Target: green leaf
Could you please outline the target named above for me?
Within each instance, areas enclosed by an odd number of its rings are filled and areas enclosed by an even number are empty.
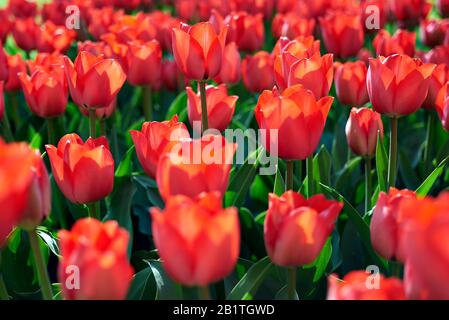
[[[274,266],[270,261],[269,257],[265,257],[253,265],[232,290],[227,297],[227,300],[244,300],[249,297],[253,297],[264,280],[269,274],[271,270]]]
[[[319,256],[317,258],[312,264],[303,267],[306,268],[316,268],[315,273],[313,278],[313,282],[316,282],[321,279],[331,258],[332,254],[332,247],[331,238],[329,238],[326,242],[321,251]]]
[[[134,145],[129,148],[124,156],[120,162],[119,166],[118,167],[115,172],[115,177],[119,178],[123,177],[127,177],[131,176],[133,168],[132,167],[132,159],[134,152]]]
[[[44,242],[48,247],[52,253],[56,255],[58,257],[60,256],[60,252],[57,238],[46,228],[40,225],[37,229],[37,233],[38,235]]]
[[[324,145],[322,145],[319,151],[315,156],[313,160],[313,168],[315,189],[317,186],[317,180],[327,185],[331,184],[330,183],[332,160],[332,159],[329,153]]]
[[[387,177],[388,173],[388,158],[383,144],[383,140],[380,138],[380,134],[378,134],[376,150],[376,166],[380,191],[382,191],[386,192],[388,189]]]
[[[181,115],[184,118],[187,107],[187,96],[186,91],[182,91],[176,98],[169,107],[167,112],[166,119],[171,119],[176,113],[179,117],[179,121],[183,121],[185,119],[181,119]]]
[[[403,149],[399,149],[399,169],[402,179],[405,183],[406,187],[411,190],[413,190],[419,185],[419,181],[413,168],[409,158],[405,153]]]
[[[153,267],[152,269],[151,265],[146,268],[135,274],[130,287],[128,294],[128,300],[153,300],[157,299],[158,289],[153,271]]]
[[[285,183],[281,173],[279,169],[279,166],[277,166],[276,174],[274,184],[274,188],[273,193],[277,195],[277,196],[281,196],[285,191]]]
[[[445,167],[449,161],[449,157],[448,157],[442,161],[417,189],[416,193],[421,196],[426,196],[430,191],[433,186],[437,180],[443,172]]]
[[[266,256],[263,234],[262,230],[261,225],[256,222],[254,217],[250,210],[242,207],[239,211],[239,216],[242,242],[258,257],[262,257]]]
[[[287,300],[289,299],[288,292],[288,285],[285,285],[277,292],[275,296],[275,300]],[[299,300],[299,297],[297,293],[297,290],[295,290],[295,296],[294,300]]]

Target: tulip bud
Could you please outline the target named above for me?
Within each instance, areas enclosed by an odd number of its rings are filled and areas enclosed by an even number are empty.
[[[420,32],[421,38],[423,42],[426,46],[433,47],[440,45],[442,45],[446,37],[447,33],[449,29],[449,25],[448,21],[440,20],[422,20],[420,27]]]
[[[114,180],[114,161],[112,155],[109,150],[109,146],[105,137],[94,139],[90,138],[84,143],[80,137],[76,134],[68,134],[63,136],[56,147],[52,145],[46,145],[46,150],[50,159],[53,175],[57,184],[64,195],[73,203],[86,204],[95,202],[102,199],[112,192]]]
[[[66,52],[76,37],[76,32],[73,30],[69,30],[62,26],[56,26],[52,21],[46,21],[43,25],[36,44],[38,51],[51,53],[56,52]]]
[[[413,57],[415,53],[416,33],[407,31],[406,30],[398,29],[393,36],[390,36],[389,32],[385,30],[380,30],[374,39],[372,43],[376,54],[376,56],[389,56],[395,54],[404,54]]]
[[[242,76],[244,85],[249,91],[259,93],[266,89],[271,89],[275,83],[274,79],[273,64],[273,59],[269,53],[264,51],[259,51],[253,56],[247,55],[242,62]]]
[[[449,17],[449,0],[436,0],[436,7],[439,13],[442,17],[447,18]]]
[[[128,48],[125,60],[128,81],[133,85],[138,86],[150,86],[154,88],[160,88],[161,69],[162,51],[160,45],[156,40],[144,43],[140,43],[135,41],[128,43]]]
[[[267,130],[267,136],[262,141],[265,148],[271,154],[279,157],[285,160],[304,160],[315,151],[321,138],[324,128],[327,116],[333,101],[333,97],[325,97],[317,100],[311,91],[306,89],[300,85],[296,85],[287,89],[281,94],[275,88],[271,91],[265,90],[260,96],[255,109],[255,114],[256,120],[260,129]],[[271,130],[277,130],[277,139],[270,138]],[[302,138],[297,139],[292,137]]]
[[[220,72],[216,78],[215,81],[219,83],[223,83],[230,84],[238,83],[240,81],[241,73],[241,59],[240,54],[236,45],[233,41],[232,43],[227,44],[224,50],[222,66]]]
[[[373,247],[377,253],[386,259],[390,259],[395,258],[403,261],[405,257],[404,256],[401,243],[401,231],[398,212],[399,206],[404,199],[416,198],[415,192],[406,189],[402,190],[398,190],[394,188],[390,188],[388,194],[384,192],[380,192],[372,217],[370,227],[371,240]]]
[[[420,20],[426,18],[433,5],[426,0],[397,0],[395,1],[390,1],[390,11],[398,23],[401,28],[409,27],[410,28],[418,25]]]
[[[175,196],[169,198],[163,211],[157,208],[151,209],[152,229],[155,245],[162,260],[164,268],[170,277],[179,283],[189,286],[205,286],[218,281],[232,272],[238,259],[240,247],[240,229],[237,209],[233,207],[223,209],[221,203],[221,197],[219,193],[204,193],[193,199],[183,196]]]
[[[326,241],[334,228],[334,224],[343,206],[340,202],[327,200],[323,195],[316,195],[307,200],[300,194],[290,190],[279,197],[274,194],[269,194],[269,207],[266,216],[264,226],[264,232],[265,244],[269,256],[272,262],[278,265],[288,267],[293,267],[302,266],[313,262],[319,255]]]
[[[441,64],[445,64],[449,65],[449,45],[442,45],[436,47],[429,51],[424,54],[423,60],[428,63],[433,63],[438,65]]]
[[[265,33],[262,14],[251,15],[246,12],[242,11],[230,15],[224,20],[224,24],[229,26],[227,42],[235,42],[240,50],[249,52],[253,52],[262,48],[264,41],[264,35]]]
[[[235,110],[236,101],[238,100],[238,96],[228,96],[227,86],[224,83],[216,87],[214,86],[206,86],[206,95],[208,119],[209,123],[209,128],[213,128],[223,132],[230,123]],[[189,119],[192,125],[194,121],[201,122],[201,106],[200,91],[196,94],[191,87],[187,87],[186,89],[188,100],[187,106]]]
[[[370,59],[370,64],[367,75],[367,90],[374,110],[382,114],[392,117],[402,116],[414,113],[420,108],[427,96],[429,85],[429,79],[436,65],[424,64],[418,59],[413,59],[406,55],[393,55],[386,58],[382,57],[375,59]],[[388,83],[384,82],[385,77],[390,77]],[[405,89],[409,93],[405,95],[403,93]]]
[[[59,264],[58,277],[61,285],[64,298],[71,300],[120,300],[125,299],[132,280],[133,270],[128,260],[127,254],[129,235],[127,231],[119,226],[116,221],[108,221],[104,223],[92,218],[84,218],[75,223],[71,231],[63,230],[58,233],[61,255],[61,259]]]
[[[37,48],[37,40],[40,35],[40,28],[35,21],[34,18],[29,18],[25,19],[16,19],[13,26],[12,34],[17,45],[17,46],[26,51],[33,50]]]
[[[3,47],[4,46],[0,46],[0,81],[6,82],[8,79],[8,73],[9,75],[8,68],[8,56],[7,56]]]
[[[0,25],[0,39],[3,44],[5,43],[7,38],[11,31],[13,26],[13,22],[11,18],[10,12],[9,10],[4,8],[5,9],[0,9],[0,21],[3,21]]]
[[[152,178],[156,177],[157,168],[159,160],[166,146],[170,143],[180,141],[183,139],[189,139],[190,135],[186,127],[182,122],[178,122],[178,117],[176,114],[171,120],[162,122],[145,122],[142,126],[142,131],[131,130],[130,133],[134,143],[139,161],[143,168],[146,174]]]
[[[342,104],[353,107],[360,107],[369,101],[366,85],[367,66],[361,61],[357,61],[355,62],[349,62],[342,64],[337,64],[335,74],[335,83],[338,99]]]
[[[446,82],[449,81],[449,66],[445,64],[440,64],[434,69],[430,78],[429,79],[429,87],[428,94],[424,102],[423,107],[430,110],[434,109],[436,106],[436,101],[438,93]]]
[[[294,39],[300,36],[310,36],[314,34],[315,26],[315,20],[301,17],[293,13],[282,14],[278,13],[273,19],[272,28],[272,32],[275,38],[278,38],[283,36],[290,39]]]
[[[37,10],[37,3],[35,2],[30,1],[26,0],[9,0],[8,2],[8,6],[7,8],[11,14],[18,18],[33,18],[36,16]]]
[[[20,54],[15,54],[17,55],[9,55],[7,56],[8,64],[8,79],[5,83],[5,91],[9,92],[19,90],[21,89],[21,84],[18,75],[20,73],[26,73],[26,65]]]
[[[341,280],[334,274],[330,275],[328,278],[328,287],[327,300],[405,300],[405,296],[404,287],[400,279],[394,278],[386,278],[382,275],[378,274],[373,275],[364,271],[353,271],[349,273]],[[366,284],[374,282],[370,277],[374,277],[374,276],[378,277],[374,280],[379,284],[377,288],[374,283],[372,288]]]

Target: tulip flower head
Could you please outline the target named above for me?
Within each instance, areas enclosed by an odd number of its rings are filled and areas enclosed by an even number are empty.
[[[242,74],[243,82],[245,86],[250,92],[254,92],[259,93],[266,89],[269,89],[273,87],[275,83],[273,68],[273,58],[268,52],[264,51],[258,51],[254,56],[247,55],[242,62]]]
[[[352,107],[360,107],[369,101],[366,85],[366,80],[367,68],[364,62],[360,61],[350,62],[342,64],[336,64],[335,79],[335,83],[338,99],[343,104]]]
[[[232,84],[240,82],[241,72],[241,60],[240,53],[235,42],[231,42],[225,46],[223,54],[223,59],[222,66],[220,72],[215,79],[216,82],[221,83]]]
[[[376,54],[376,56],[389,56],[395,54],[404,54],[413,57],[415,53],[416,33],[407,31],[406,30],[398,29],[392,37],[387,30],[380,30],[374,39],[372,43]]]

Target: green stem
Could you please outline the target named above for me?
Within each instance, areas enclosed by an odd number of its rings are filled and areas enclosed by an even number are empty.
[[[1,263],[2,253],[0,248],[0,300],[9,300],[9,294],[8,294],[6,285],[4,281],[2,272],[1,267]]]
[[[201,301],[202,300],[211,300],[210,291],[208,286],[204,286],[202,287],[198,287],[198,295]]]
[[[302,162],[303,161],[299,160],[297,162],[297,169],[298,181],[302,181],[303,170],[302,169]]]
[[[152,95],[152,90],[151,86],[147,86],[143,87],[143,109],[145,120],[146,121],[152,121],[153,114]]]
[[[2,120],[3,133],[3,137],[4,137],[6,142],[12,142],[14,139],[9,122],[8,117],[6,110],[5,109],[4,114]]]
[[[105,125],[106,127],[105,119],[103,118],[99,120],[100,134],[102,136],[106,136],[106,129]]]
[[[367,158],[365,160],[365,212],[368,212],[370,208],[371,190],[372,186],[371,175],[371,159]]]
[[[39,242],[36,230],[27,231],[29,238],[31,247],[34,255],[35,263],[37,269],[39,282],[41,288],[42,296],[44,300],[52,300],[53,295],[52,293],[52,289],[50,281],[45,263],[40,249]]]
[[[15,127],[15,131],[17,132],[19,128],[20,124],[19,110],[18,99],[17,95],[20,94],[17,92],[11,92],[10,96],[11,100],[11,106],[12,106],[11,110],[12,114],[12,118],[14,122]]]
[[[398,123],[398,119],[397,117],[393,117],[391,118],[390,119],[391,126],[390,143],[389,155],[388,176],[388,184],[390,187],[394,187],[396,183],[397,165],[397,143]]]
[[[289,160],[287,161],[286,162],[286,190],[293,190],[293,174],[294,162]]]
[[[55,127],[56,127],[57,118],[47,118],[47,124],[48,136],[48,140],[49,144],[55,145],[56,143]]]
[[[92,108],[90,108],[89,111],[89,131],[90,137],[95,138],[96,136],[96,110]]]
[[[208,128],[208,116],[207,109],[206,90],[206,81],[204,80],[200,80],[202,81],[199,81],[200,92],[201,102],[201,109],[202,129],[202,133],[204,133]]]
[[[290,268],[288,268],[288,290],[287,292],[288,296],[288,300],[296,300],[296,268],[294,267]]]
[[[391,276],[395,277],[400,279],[402,275],[402,265],[399,261],[393,260],[389,262],[390,266],[390,270]]]
[[[307,195],[309,198],[315,194],[314,185],[313,165],[313,152],[307,159],[306,165],[307,177],[307,189],[308,193]]]
[[[98,220],[101,220],[100,212],[99,208],[99,204],[101,204],[97,201],[98,202],[95,202],[87,204],[89,217],[92,218],[94,218]]]
[[[424,161],[426,172],[426,174],[429,170],[431,163],[432,141],[433,143],[433,128],[435,120],[434,116],[433,111],[428,111],[427,131],[426,136],[426,140],[424,152]]]

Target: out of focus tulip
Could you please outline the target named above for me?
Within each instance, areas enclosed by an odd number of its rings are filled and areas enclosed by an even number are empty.
[[[8,57],[3,47],[4,46],[0,46],[0,81],[6,82],[8,79],[9,74]]]
[[[205,134],[198,140],[184,139],[176,143],[166,147],[165,152],[161,155],[157,168],[156,178],[159,191],[163,199],[166,200],[171,196],[178,195],[184,195],[193,198],[203,192],[218,192],[223,196],[226,190],[233,158],[237,145],[229,142],[221,135],[213,135]]]
[[[231,273],[234,268],[239,255],[240,247],[240,229],[237,209],[233,207],[222,209],[220,193],[204,193],[193,199],[183,196],[175,196],[169,198],[163,211],[157,208],[151,209],[152,229],[155,245],[162,260],[164,268],[170,277],[180,284],[191,286],[204,286],[216,282]]]
[[[406,55],[393,55],[386,58],[382,57],[375,59],[370,59],[370,64],[367,75],[367,85],[368,93],[374,109],[378,112],[393,117],[404,116],[415,112],[420,108],[427,96],[429,85],[429,79],[435,66],[430,64],[424,64],[418,59],[414,59]],[[407,92],[407,94],[402,93]]]
[[[161,72],[162,83],[163,87],[170,91],[176,91],[180,87],[184,88],[187,82],[183,75],[178,68],[177,64],[174,60],[162,59]]]
[[[446,241],[449,228],[449,193],[444,192],[436,198],[426,197],[428,198],[408,199],[403,201],[400,206],[399,211],[403,221],[403,247],[406,258],[406,262],[404,283],[407,297],[411,299],[449,299],[449,292],[448,287],[444,285],[449,282],[449,276],[448,249],[446,245]]]
[[[380,193],[372,216],[370,227],[371,242],[377,253],[386,259],[396,258],[402,261],[405,259],[402,244],[402,229],[400,225],[400,218],[398,212],[401,202],[405,199],[416,199],[416,193],[407,189],[399,190],[391,187],[388,193],[382,192]]]
[[[436,0],[436,5],[437,9],[441,16],[445,17],[443,18],[448,18],[449,16],[449,0]]]
[[[225,24],[229,24],[229,31],[227,37],[227,42],[235,42],[240,50],[249,52],[253,52],[261,49],[264,43],[264,37],[265,33],[262,14],[251,15],[245,12],[238,12],[229,15],[224,21]]]
[[[133,42],[128,43],[128,47],[127,54],[125,59],[126,63],[127,80],[133,85],[138,86],[150,86],[157,89],[160,85],[162,52],[160,45],[156,40],[154,40],[145,43]]]
[[[206,86],[206,96],[209,126],[209,127],[220,131],[224,131],[230,123],[235,110],[235,107],[238,96],[228,96],[228,91],[225,84],[222,84],[216,87],[211,85]],[[188,110],[188,116],[191,124],[196,121],[201,122],[201,104],[200,93],[195,93],[190,86],[186,88],[188,100],[187,106]]]
[[[371,32],[376,32],[380,29],[384,28],[387,20],[388,10],[388,0],[362,0],[360,4],[361,18],[366,32],[373,33]],[[377,13],[379,14],[377,17]]]
[[[8,77],[6,82],[5,83],[5,91],[9,92],[19,90],[21,89],[21,84],[18,75],[18,73],[26,73],[26,64],[24,60],[22,58],[20,54],[15,54],[17,55],[9,55],[7,56],[8,64]]]
[[[110,105],[115,98],[125,81],[126,76],[120,64],[115,59],[106,59],[102,56],[96,56],[82,50],[77,56],[73,64],[67,56],[64,60],[65,73],[67,77],[68,85],[73,101],[79,106],[91,109],[102,108]]]
[[[19,19],[15,20],[12,31],[13,36],[17,46],[26,51],[29,51],[37,48],[37,42],[41,32],[40,28],[35,21],[34,18],[30,18],[26,19]]]
[[[142,126],[141,131],[133,130],[130,131],[131,136],[134,143],[139,161],[147,175],[154,179],[156,176],[158,162],[166,146],[170,143],[180,141],[183,139],[189,139],[190,135],[184,123],[178,121],[178,117],[176,114],[171,120],[162,122],[145,122]]]
[[[418,25],[420,20],[426,18],[433,5],[426,0],[395,0],[390,2],[390,10],[394,17],[398,22],[400,27],[413,27]]]
[[[420,32],[421,38],[423,42],[426,46],[433,47],[440,45],[442,45],[445,40],[447,33],[449,29],[449,22],[446,20],[422,20],[420,27]]]
[[[313,262],[319,255],[326,241],[334,228],[334,224],[343,206],[340,202],[328,200],[322,195],[316,195],[307,200],[300,194],[290,190],[279,197],[274,194],[269,194],[269,205],[264,224],[264,232],[265,244],[269,257],[274,264],[287,267],[291,267],[302,266]]]
[[[7,9],[17,18],[34,18],[37,12],[37,4],[35,1],[23,0],[9,0]]]
[[[382,275],[376,275],[377,279],[372,279],[373,275],[364,271],[354,271],[349,273],[341,280],[334,274],[330,275],[328,278],[328,288],[327,299],[330,300],[405,300],[404,286],[401,280],[396,278],[386,278]],[[376,286],[378,283],[379,287]]]
[[[76,134],[67,134],[61,138],[56,148],[54,145],[46,145],[46,150],[49,157],[54,178],[63,194],[73,203],[88,204],[102,199],[112,192],[114,179],[114,161],[109,149],[108,143],[105,137],[94,139],[90,138],[84,143],[80,137]]]
[[[247,55],[242,62],[242,76],[244,85],[249,91],[259,93],[266,89],[270,89],[274,86],[275,82],[273,68],[273,58],[268,52],[264,51],[258,51],[254,56]]]
[[[2,23],[0,26],[0,39],[2,43],[5,43],[7,37],[11,31],[13,26],[13,24],[12,19],[11,19],[9,10],[5,9],[0,9],[0,21],[2,21]]]
[[[121,10],[116,10],[112,7],[105,7],[96,9],[91,8],[88,12],[89,17],[88,28],[89,33],[92,34],[95,39],[100,39],[101,36],[109,32],[109,28],[121,18],[124,16],[124,12]]]
[[[185,24],[181,23],[181,27],[173,29],[172,43],[173,53],[177,64],[179,68],[188,79],[196,80],[211,79],[218,75],[221,68],[227,31],[226,27],[222,29],[219,33],[216,33],[211,23],[207,22],[200,22],[191,27]]]
[[[282,36],[292,39],[301,36],[310,36],[314,34],[315,26],[315,20],[311,19],[304,18],[299,16],[294,13],[288,14],[278,14],[274,17],[272,25],[272,32],[275,38],[278,38]]]
[[[5,110],[4,87],[4,81],[0,81],[0,120],[2,120],[4,115]]]
[[[108,221],[103,223],[95,219],[89,218],[84,218],[75,223],[71,231],[63,230],[58,233],[61,255],[58,272],[58,277],[60,281],[64,298],[70,300],[120,300],[125,299],[132,280],[133,270],[128,260],[127,253],[129,238],[128,232],[119,226],[116,221]],[[72,266],[78,267],[79,287],[73,285],[72,280],[75,271]]]
[[[392,37],[386,30],[380,30],[376,36],[373,41],[373,45],[375,52],[377,56],[389,56],[395,54],[403,54],[408,55],[412,58],[415,54],[415,50],[416,34],[405,30],[398,29]]]
[[[227,44],[224,50],[222,64],[220,72],[215,79],[216,82],[221,83],[231,84],[238,83],[241,77],[241,59],[240,54],[236,45],[233,41],[232,43]]]
[[[443,64],[445,64],[449,66],[449,45],[440,45],[442,46],[437,46],[431,50],[425,53],[423,59],[426,63]]]
[[[73,30],[69,30],[62,26],[58,26],[50,21],[44,23],[37,39],[36,48],[37,46],[38,51],[50,53],[55,52],[66,52],[76,37],[76,32]]]
[[[446,82],[441,88],[438,93],[436,97],[435,104],[435,109],[437,112],[441,121],[443,128],[447,131],[449,131],[449,82]]]
[[[24,73],[18,73],[27,104],[32,112],[40,117],[47,118],[56,117],[62,115],[65,111],[68,100],[68,90],[66,80],[62,64],[57,68],[53,68],[53,70],[49,71],[41,69],[33,72],[31,77]]]
[[[344,58],[352,57],[357,55],[358,51],[362,48],[364,39],[364,30],[361,22],[361,18],[358,14],[354,14],[341,12],[333,12],[327,14],[319,20],[324,43],[328,51],[339,57]]]
[[[312,92],[299,85],[295,85],[280,93],[276,88],[271,91],[265,90],[260,96],[255,109],[255,116],[260,129],[267,129],[267,135],[265,141],[262,141],[266,150],[272,154],[286,160],[304,160],[314,152],[317,147],[322,135],[327,117],[329,111],[333,101],[333,97],[324,97],[317,100]],[[270,129],[274,129],[278,130],[278,138],[271,137]],[[274,142],[276,149],[271,149]]]
[[[275,57],[282,56],[283,52],[287,52],[295,57],[299,59],[304,58],[309,58],[316,53],[320,53],[320,41],[315,39],[313,36],[300,36],[291,40],[286,37],[281,37],[276,43],[272,53]],[[277,61],[275,61],[275,72],[277,72]],[[284,62],[280,61],[281,65]],[[285,61],[286,63],[291,62],[289,61]],[[284,72],[279,72],[282,75]]]
[[[115,112],[117,105],[117,99],[114,99],[109,106],[95,109],[95,115],[96,119],[104,119],[108,118]],[[83,107],[79,107],[80,112],[84,115],[84,116],[89,117],[89,110]]]
[[[157,32],[156,34],[156,38],[159,42],[164,50],[171,51],[172,49],[172,29],[179,26],[180,20],[176,17],[169,15],[171,14],[160,11],[154,11],[148,15],[150,20],[155,27]]]
[[[449,66],[445,64],[439,64],[434,70],[429,80],[430,83],[427,97],[423,105],[423,107],[427,109],[431,109],[435,108],[436,104],[436,99],[439,92],[443,86],[449,79]]]
[[[376,151],[378,133],[382,139],[383,137],[383,125],[380,114],[368,108],[353,108],[350,113],[350,115],[346,125],[346,135],[349,146],[354,153],[360,156],[370,158],[374,156]]]
[[[360,107],[369,101],[366,85],[366,80],[367,68],[364,62],[360,61],[350,62],[342,64],[337,64],[335,72],[335,85],[338,99],[343,104],[352,107]]]

